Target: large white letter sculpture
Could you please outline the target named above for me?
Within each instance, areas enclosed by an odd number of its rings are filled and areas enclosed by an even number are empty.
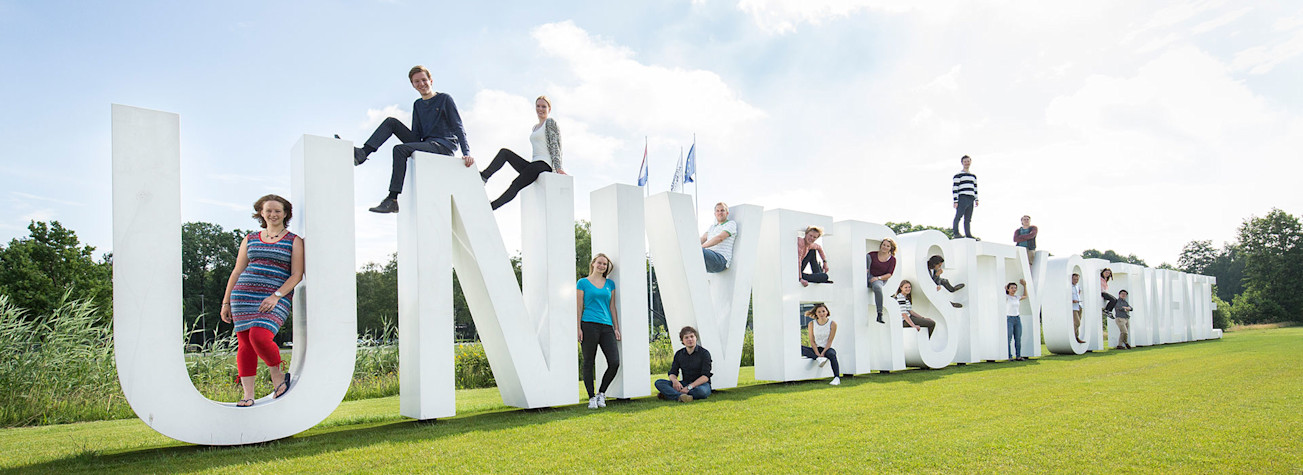
[[[754,285],[754,307],[753,317],[755,350],[755,378],[760,380],[789,381],[833,376],[830,364],[820,368],[813,359],[802,357],[801,346],[809,343],[801,340],[800,313],[801,304],[820,302],[835,304],[838,299],[837,285],[849,285],[847,281],[837,284],[812,284],[803,288],[799,282],[800,276],[797,243],[808,226],[819,226],[829,235],[833,234],[832,218],[783,209],[765,210],[761,232],[756,279]],[[850,326],[838,324],[838,336]],[[834,337],[834,348],[839,347]],[[845,255],[838,260],[846,261]]]
[[[620,375],[609,392],[614,398],[649,395],[643,234],[654,256],[671,336],[683,325],[694,325],[714,360],[713,388],[736,387],[753,278],[757,379],[790,380],[827,376],[829,372],[800,357],[798,311],[800,302],[826,301],[840,327],[834,342],[845,374],[1005,359],[1008,353],[1003,284],[1026,278],[1029,299],[1021,305],[1024,356],[1039,356],[1040,330],[1051,353],[1074,354],[1103,349],[1099,271],[1106,266],[1115,271],[1109,292],[1130,291],[1132,344],[1141,346],[1221,337],[1212,327],[1211,277],[1071,256],[1051,258],[1041,250],[1030,268],[1023,250],[1004,244],[945,239],[940,232],[926,231],[899,236],[896,271],[885,287],[889,295],[903,279],[913,281],[914,309],[938,322],[933,336],[903,327],[895,299],[884,300],[884,325],[874,321],[864,256],[893,234],[886,226],[779,209],[762,213],[760,206],[734,205],[730,218],[739,225],[729,270],[706,274],[690,197],[677,193],[660,193],[644,200],[635,186],[613,185],[593,192],[593,250],[612,256],[622,331]],[[249,444],[291,436],[321,422],[341,401],[351,379],[355,357],[356,311],[351,143],[305,135],[291,152],[294,226],[305,237],[306,273],[294,300],[293,388],[281,399],[262,398],[250,409],[205,399],[187,379],[180,337],[180,171],[179,118],[172,114],[114,105],[112,112],[115,355],[123,391],[134,411],[152,428],[177,440],[210,445]],[[400,412],[418,420],[455,415],[452,270],[456,270],[505,404],[528,408],[569,405],[577,401],[573,207],[573,178],[547,173],[522,192],[523,290],[519,289],[478,173],[455,158],[418,152],[412,157],[399,220]],[[824,226],[834,283],[799,287],[795,243],[802,229],[812,224]],[[946,278],[970,286],[958,295],[936,290],[925,265],[933,254],[947,257]],[[1081,274],[1082,323],[1072,328],[1071,275]],[[1109,322],[1109,342],[1116,346],[1117,322]],[[950,307],[952,298],[966,304],[962,310]]]
[[[957,351],[960,332],[968,331],[968,326],[959,324],[955,309],[949,305],[949,296],[938,291],[928,275],[926,263],[931,255],[946,255],[947,240],[944,234],[934,230],[928,230],[900,235],[896,270],[902,280],[909,280],[912,284],[912,305],[916,312],[937,322],[930,338],[926,329],[915,330],[909,327],[902,328],[904,336],[905,360],[911,366],[933,368],[943,368],[952,362]],[[893,276],[892,283],[901,282]]]
[[[400,411],[409,418],[428,419],[455,415],[455,386],[453,378],[451,268],[455,268],[504,403],[524,409],[572,404],[576,401],[577,369],[574,288],[573,177],[548,173],[521,192],[523,245],[523,294],[516,281],[505,247],[476,169],[463,166],[461,159],[416,151],[410,163],[400,217],[399,283],[400,289]]]
[[[178,115],[113,104],[112,115],[114,298],[115,355],[122,389],[130,405],[147,425],[168,437],[192,443],[210,445],[252,444],[287,437],[308,429],[325,419],[337,406],[348,389],[355,359],[356,309],[354,258],[353,180],[347,143],[315,136],[304,136],[293,149],[292,192],[295,213],[292,224],[305,239],[306,274],[293,303],[296,346],[292,361],[293,386],[281,399],[261,398],[253,407],[241,408],[204,398],[189,380],[181,345],[181,247],[179,119]]]
[[[604,253],[611,258],[615,267],[609,276],[616,284],[616,306],[622,338],[618,343],[620,358],[620,370],[607,392],[608,397],[627,398],[651,395],[647,377],[650,371],[648,336],[648,305],[644,221],[645,211],[641,187],[615,183],[590,193],[591,216],[591,248],[593,255]],[[595,374],[603,374],[606,367],[605,358],[598,357]]]
[[[653,195],[646,202],[647,236],[673,346],[677,351],[682,345],[676,334],[682,326],[694,326],[699,332],[701,346],[710,351],[713,361],[712,389],[736,388],[743,345],[747,312],[760,227],[761,208],[753,205],[731,206],[729,219],[739,223],[729,268],[719,273],[706,274],[699,238],[693,222],[692,199],[686,194],[666,192]]]

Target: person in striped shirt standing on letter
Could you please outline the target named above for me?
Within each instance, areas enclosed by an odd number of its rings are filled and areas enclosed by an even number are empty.
[[[952,193],[953,205],[956,211],[952,226],[953,237],[966,237],[975,239],[971,232],[971,222],[973,210],[978,204],[976,176],[969,171],[972,160],[969,156],[965,155],[961,158],[962,171],[953,176]],[[964,234],[960,234],[958,226],[961,218],[964,218]]]

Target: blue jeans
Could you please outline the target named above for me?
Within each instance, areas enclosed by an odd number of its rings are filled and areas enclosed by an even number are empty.
[[[655,382],[656,389],[663,395],[672,399],[677,399],[682,394],[674,389],[672,383],[666,379],[660,379]],[[699,385],[687,393],[694,399],[706,399],[711,393],[711,387],[709,382]]]
[[[709,273],[716,273],[721,272],[726,269],[727,263],[726,259],[718,252],[708,249],[703,249],[703,254],[706,270]]]
[[[1012,341],[1014,350],[1009,353],[1009,358],[1014,358],[1015,350],[1017,357],[1021,357],[1021,348],[1022,326],[1021,317],[1016,315],[1011,315],[1007,317],[1007,326],[1009,338]]]

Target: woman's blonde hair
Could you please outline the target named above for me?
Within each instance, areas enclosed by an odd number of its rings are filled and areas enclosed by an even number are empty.
[[[895,241],[889,238],[883,238],[882,242],[890,244],[890,252],[893,257],[896,253],[897,249],[897,245]]]
[[[552,106],[549,99],[544,95],[541,95],[536,98],[536,103],[539,99],[540,100],[544,101],[547,105],[550,110]]]
[[[803,234],[807,234],[812,230],[816,231],[821,237],[824,233],[823,229],[817,226],[812,225],[808,227],[807,227]]]
[[[613,263],[609,257],[603,253],[596,253],[590,263],[590,274],[593,265],[598,258],[602,258],[606,259],[607,267],[605,271],[602,275],[603,278],[606,278],[613,269],[614,266]]]

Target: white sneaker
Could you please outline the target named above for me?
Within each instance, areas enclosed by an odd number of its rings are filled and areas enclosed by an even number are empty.
[[[598,404],[598,398],[596,397],[592,397],[589,401],[588,408],[591,409],[596,409],[599,407]]]
[[[607,406],[606,401],[606,397],[603,392],[596,395],[596,404],[598,408],[603,408]]]
[[[820,367],[824,367],[828,362],[828,358],[824,357],[819,357],[815,360],[818,362],[818,366]]]
[[[838,377],[834,377],[832,381],[828,384],[836,386],[840,384],[840,378]]]

